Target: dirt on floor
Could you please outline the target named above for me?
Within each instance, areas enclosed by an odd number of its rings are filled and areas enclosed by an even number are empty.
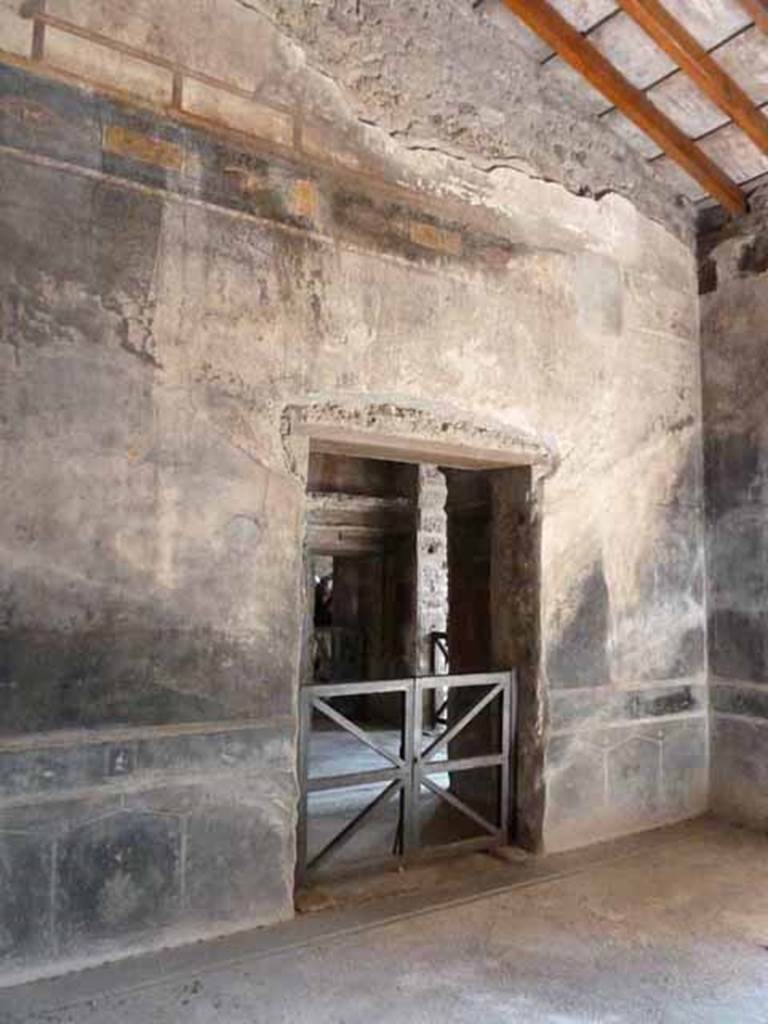
[[[509,864],[510,886],[385,921],[374,920],[333,931],[334,910],[312,916],[314,937],[297,931],[294,944],[262,944],[249,955],[246,941],[235,960],[219,962],[201,946],[184,968],[162,974],[162,955],[151,977],[127,969],[121,985],[120,967],[104,976],[110,990],[98,991],[98,972],[84,972],[78,1001],[78,976],[70,976],[65,985],[53,983],[42,983],[0,995],[0,1020],[5,1024],[75,1024],[209,1024],[403,1024],[477,1024],[538,1024],[618,1024],[642,1022],[665,1024],[766,1024],[768,1020],[768,837],[704,820],[596,858],[560,862],[560,870],[537,878],[528,865]],[[334,892],[336,902],[359,900],[354,883]],[[392,900],[400,882],[389,880],[390,893],[380,884],[381,904]],[[436,871],[445,886],[450,870],[444,866]]]

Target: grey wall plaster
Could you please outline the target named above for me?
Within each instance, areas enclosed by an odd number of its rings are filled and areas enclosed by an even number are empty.
[[[754,213],[737,224],[703,230],[700,243],[706,478],[709,597],[709,637],[713,716],[712,797],[714,809],[729,817],[763,827],[768,819],[768,789],[764,771],[768,758],[768,446],[768,421],[765,404],[768,375],[768,215],[764,198],[756,196]]]
[[[444,150],[492,171],[510,167],[526,168],[532,174],[560,183],[580,195],[600,195],[612,190],[628,197],[647,215],[665,222],[674,230],[688,236],[690,225],[689,206],[659,179],[641,157],[599,119],[585,114],[565,89],[545,80],[535,61],[519,48],[503,23],[469,0],[430,0],[417,4],[393,4],[383,0],[339,0],[310,4],[297,4],[280,0],[236,0],[256,18],[262,12],[299,44],[315,66],[341,87],[343,97],[361,120],[374,124],[413,151]]]
[[[295,793],[293,754],[300,621],[303,467],[286,434],[289,409],[304,409],[308,431],[332,415],[372,430],[405,409],[425,438],[480,439],[492,449],[513,437],[515,450],[559,468],[540,487],[542,700],[536,727],[549,745],[541,773],[544,847],[564,846],[685,816],[704,806],[698,778],[707,758],[703,712],[688,704],[654,702],[660,686],[700,686],[704,671],[698,322],[694,264],[688,248],[617,195],[596,202],[520,175],[494,198],[481,191],[482,205],[424,206],[417,194],[385,190],[296,163],[7,68],[0,75],[2,218],[0,365],[3,467],[0,697],[3,728],[3,870],[5,964],[16,971],[119,954],[133,948],[275,919],[290,913]],[[111,123],[169,141],[185,154],[180,173],[102,150],[103,128]],[[575,799],[556,787],[582,764],[585,745],[592,774],[603,770],[602,796]],[[239,725],[255,728],[252,761],[222,747],[220,736]],[[295,214],[289,201],[296,180],[310,181],[317,201],[313,218]],[[57,881],[53,901],[12,902],[31,877]],[[571,722],[549,725],[546,701],[562,693],[575,703]],[[257,168],[268,184],[256,194],[225,168]],[[103,729],[120,729],[120,745],[93,752]],[[616,712],[591,718],[599,693]],[[642,692],[635,706],[618,699],[627,686]],[[599,615],[582,610],[599,591]],[[161,750],[146,733],[166,729]],[[474,188],[471,170],[453,192]]]

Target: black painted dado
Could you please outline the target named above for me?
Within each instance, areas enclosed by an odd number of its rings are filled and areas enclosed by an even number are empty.
[[[553,730],[567,730],[581,727],[585,724],[596,724],[612,721],[632,721],[695,712],[700,713],[705,712],[708,704],[706,687],[702,684],[695,686],[685,683],[680,683],[622,690],[611,687],[600,687],[590,691],[584,690],[577,692],[563,690],[553,693],[550,703],[550,717]]]
[[[741,716],[754,719],[758,719],[768,722],[768,680],[764,686],[744,685],[723,685],[714,684],[712,688],[712,708],[719,713]]]
[[[118,936],[126,932],[159,926],[169,919],[180,900],[179,862],[180,858],[179,822],[164,816],[131,812],[121,812],[98,820],[68,834],[60,841],[57,858],[56,914],[59,922],[58,930],[63,944],[79,943],[84,940]]]
[[[51,947],[50,888],[52,845],[48,838],[43,836],[0,832],[0,965],[50,953]]]
[[[258,921],[282,912],[292,884],[289,859],[295,771],[291,720],[245,728],[236,726],[186,735],[151,730],[86,744],[57,735],[46,748],[38,738],[32,749],[3,752],[0,763],[0,969],[55,956],[86,954],[140,939],[149,929],[215,919]]]

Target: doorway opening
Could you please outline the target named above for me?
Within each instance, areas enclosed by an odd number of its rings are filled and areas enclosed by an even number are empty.
[[[534,659],[536,622],[535,535],[530,511],[531,467],[469,469],[397,461],[309,449],[305,550],[305,622],[302,667],[302,820],[299,841],[301,869],[326,874],[445,849],[480,848],[509,840],[516,828],[513,778],[515,670],[527,669]]]

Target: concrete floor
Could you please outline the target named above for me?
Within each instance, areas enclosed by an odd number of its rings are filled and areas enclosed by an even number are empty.
[[[211,943],[0,994],[0,1021],[94,1024],[209,1024],[365,1024],[548,1022],[555,1024],[622,1024],[628,1022],[767,1024],[768,1020],[768,838],[706,820],[580,853],[517,864],[486,857],[495,890],[429,909],[410,896],[411,914],[387,919],[385,914],[409,904],[395,898],[404,876],[394,876],[365,913],[351,906],[217,944]],[[467,883],[460,875],[475,858],[422,871],[421,882],[428,890],[430,877],[441,879],[431,895],[439,900]]]

